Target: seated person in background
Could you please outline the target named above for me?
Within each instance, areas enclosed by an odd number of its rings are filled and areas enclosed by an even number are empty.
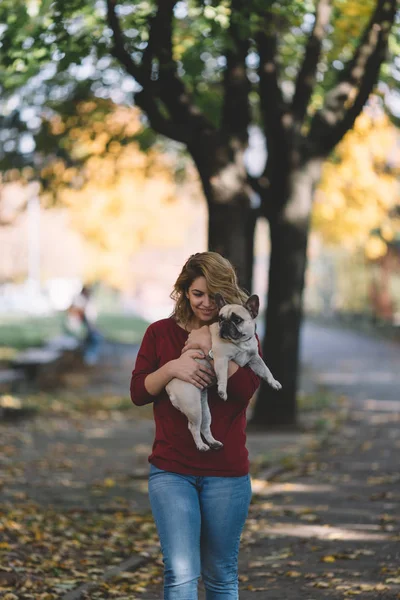
[[[101,336],[95,325],[97,317],[97,312],[92,299],[92,289],[85,285],[77,296],[73,300],[67,312],[65,327],[67,333],[82,340],[83,346],[83,354],[85,363],[91,365],[97,363],[100,346]]]

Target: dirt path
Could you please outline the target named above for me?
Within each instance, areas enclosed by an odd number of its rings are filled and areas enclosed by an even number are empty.
[[[279,462],[283,454],[291,456],[294,469],[276,477],[273,481],[253,480],[254,498],[244,536],[240,561],[240,599],[291,600],[345,599],[354,595],[366,600],[400,599],[400,479],[398,465],[400,453],[399,354],[398,346],[349,332],[327,330],[306,324],[302,338],[304,360],[306,364],[302,379],[303,389],[311,389],[319,384],[350,397],[352,407],[349,420],[325,446],[316,450],[314,435],[301,433],[294,435],[250,434],[248,440],[252,460],[266,456],[271,463]],[[21,544],[50,553],[36,565],[31,562],[39,550],[23,554],[17,538],[8,548],[0,546],[6,558],[0,558],[0,596],[3,582],[26,572],[33,587],[24,589],[24,584],[12,584],[17,600],[67,598],[67,589],[77,589],[88,577],[99,584],[90,591],[76,596],[89,599],[150,600],[161,598],[161,565],[159,561],[147,563],[140,569],[123,566],[105,585],[100,582],[108,568],[141,553],[143,543],[154,544],[154,530],[147,520],[148,506],[146,481],[147,459],[153,437],[151,410],[132,407],[127,399],[130,375],[136,348],[112,344],[104,347],[99,365],[87,372],[69,373],[61,390],[42,400],[49,405],[38,418],[0,424],[0,487],[6,533],[27,512],[33,516],[23,522],[31,529],[22,533]],[[95,567],[67,570],[69,559],[54,549],[63,545],[67,521],[81,556]],[[57,521],[51,507],[55,507],[61,520],[58,542],[54,542],[53,532],[30,524],[32,519]],[[32,594],[37,576],[43,579],[43,567],[51,594]],[[69,522],[77,510],[83,523]],[[104,542],[107,530],[114,544]],[[131,546],[124,539],[130,530]]]

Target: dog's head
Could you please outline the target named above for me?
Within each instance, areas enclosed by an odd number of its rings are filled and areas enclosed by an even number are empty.
[[[219,334],[221,338],[235,342],[245,341],[254,336],[256,328],[255,320],[258,314],[259,308],[259,297],[255,295],[250,296],[245,305],[235,304],[227,304],[221,294],[215,294],[215,301],[219,310]]]

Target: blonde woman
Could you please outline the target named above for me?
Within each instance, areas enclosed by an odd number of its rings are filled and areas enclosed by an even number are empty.
[[[195,445],[185,416],[173,407],[164,388],[172,378],[177,378],[202,388],[213,384],[213,368],[201,366],[195,359],[207,355],[212,346],[208,327],[219,315],[213,296],[219,291],[228,303],[244,303],[248,296],[239,287],[234,269],[230,262],[214,251],[193,254],[184,265],[171,295],[175,302],[173,314],[168,318],[153,323],[146,331],[137,358],[131,381],[131,399],[136,406],[153,403],[156,432],[150,457],[149,497],[160,540],[164,563],[164,600],[196,600],[199,577],[203,579],[207,600],[238,600],[238,556],[240,537],[247,516],[251,495],[248,454],[245,444],[246,410],[250,399],[259,385],[259,379],[249,367],[240,368],[233,362],[229,363],[228,399],[225,403],[218,395],[216,385],[208,389],[208,400],[212,418],[213,435],[223,443],[223,449],[200,452]]]

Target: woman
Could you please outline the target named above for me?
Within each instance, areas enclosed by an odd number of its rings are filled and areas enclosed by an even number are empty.
[[[185,415],[173,407],[165,390],[167,383],[174,377],[191,383],[201,389],[215,382],[213,369],[201,366],[195,359],[207,355],[212,346],[208,326],[218,318],[218,310],[212,297],[219,291],[228,303],[244,303],[248,297],[239,287],[234,269],[227,259],[212,251],[192,255],[185,264],[175,284],[171,298],[176,301],[172,317],[154,323],[147,329],[138,354],[131,382],[131,399],[137,406],[153,402],[156,431],[150,461],[149,493],[151,506],[160,540],[164,563],[164,600],[196,600],[198,580],[201,574],[205,587],[207,600],[236,600],[238,596],[238,577],[237,568],[240,537],[247,516],[251,495],[248,454],[245,444],[246,407],[259,384],[259,379],[248,367],[242,368],[230,361],[226,403],[220,399],[215,384],[208,389],[208,400],[212,417],[211,427],[214,437],[224,443],[222,450],[201,452],[196,448]]]

